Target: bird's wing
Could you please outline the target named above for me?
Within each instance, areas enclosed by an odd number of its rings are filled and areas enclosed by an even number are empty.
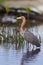
[[[33,44],[34,45],[39,44],[40,43],[38,39],[34,34],[29,31],[30,32],[26,31],[25,30],[24,36],[25,40]]]

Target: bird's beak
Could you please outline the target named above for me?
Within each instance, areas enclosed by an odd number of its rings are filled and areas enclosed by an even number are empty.
[[[17,19],[21,19],[21,17],[17,17]]]

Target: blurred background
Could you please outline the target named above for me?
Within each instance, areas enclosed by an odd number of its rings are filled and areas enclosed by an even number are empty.
[[[43,64],[43,0],[0,0],[0,64],[3,65],[18,65],[16,64],[21,65],[39,65]],[[37,48],[36,46],[32,44],[27,42],[24,38],[23,35],[20,34],[21,31],[20,28],[22,21],[23,20],[16,20],[18,16],[19,17],[20,16],[24,16],[26,18],[26,22],[25,27],[27,31],[33,33],[33,35],[35,35],[40,42],[40,44],[41,46]]]

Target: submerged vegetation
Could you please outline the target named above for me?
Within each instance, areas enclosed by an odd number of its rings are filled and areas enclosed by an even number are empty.
[[[14,49],[21,49],[21,47],[23,47],[24,38],[21,36],[20,31],[18,32],[15,30],[13,32],[13,29],[11,33],[10,30],[11,32],[11,28],[10,27],[6,27],[2,26],[4,27],[0,27],[0,33],[1,31],[0,36],[0,44],[3,42],[4,45],[12,44],[15,45],[16,48]],[[15,27],[13,28],[15,29]],[[7,29],[7,33],[6,31]],[[12,33],[14,34],[11,34]]]
[[[1,33],[2,33],[0,37],[0,43],[2,41],[10,43],[12,42],[13,43],[17,41],[19,43],[23,43],[24,39],[21,35],[19,31],[18,33],[15,29],[14,33],[12,29],[12,32],[15,34],[12,35],[9,33],[10,29],[9,31],[7,30],[9,32],[6,32],[6,27],[2,27],[2,29],[0,28],[1,29]],[[3,41],[2,39],[3,37]],[[6,37],[6,35],[7,35],[7,36]]]

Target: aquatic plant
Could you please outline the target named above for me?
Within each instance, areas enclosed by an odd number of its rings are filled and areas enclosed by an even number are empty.
[[[6,7],[6,11],[7,13],[11,10],[10,9],[7,5]]]
[[[17,49],[21,49],[24,45],[23,46],[24,39],[21,35],[19,31],[19,34],[17,36],[18,43],[17,44]]]
[[[31,10],[30,6],[29,8],[28,6],[26,9],[27,12],[30,12]]]
[[[7,41],[6,40],[6,33],[4,27],[5,29],[4,24],[2,28],[2,32],[3,42]]]
[[[20,34],[19,36],[19,42],[22,43],[23,43],[24,39]]]
[[[7,38],[7,42],[10,42],[10,35],[8,33]]]

